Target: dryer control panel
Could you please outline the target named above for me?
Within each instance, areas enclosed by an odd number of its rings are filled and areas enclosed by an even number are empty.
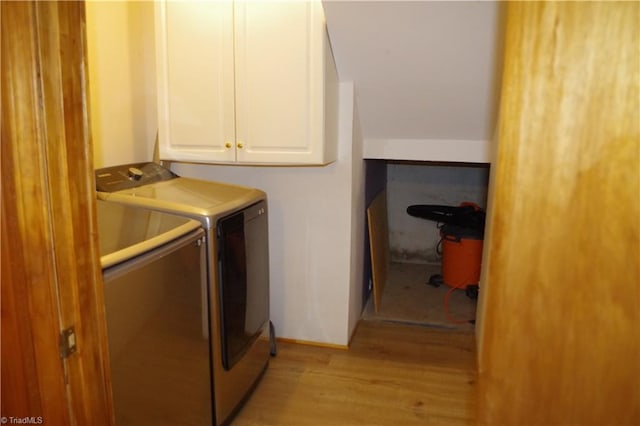
[[[169,180],[178,177],[177,175],[166,168],[156,163],[150,162],[144,163],[134,163],[98,169],[95,171],[96,185],[97,191],[104,192],[113,192],[137,187],[161,181]]]

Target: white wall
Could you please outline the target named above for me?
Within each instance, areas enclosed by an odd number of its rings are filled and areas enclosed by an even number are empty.
[[[354,245],[361,244],[360,238],[364,228],[364,210],[354,211],[355,207],[362,208],[364,185],[354,185],[356,179],[362,180],[362,158],[357,158],[360,151],[352,146],[353,130],[353,84],[341,82],[338,146],[338,161],[325,167],[270,167],[209,165],[174,163],[172,170],[183,176],[234,183],[259,188],[267,192],[269,204],[271,315],[278,336],[298,340],[341,345],[347,345],[355,324],[352,318],[361,314],[361,300],[351,295],[362,291],[362,249],[353,252]]]
[[[349,301],[349,337],[353,334],[362,313],[364,301],[363,300],[364,256],[369,256],[369,253],[365,253],[365,238],[366,216],[365,193],[365,165],[363,159],[363,140],[359,118],[359,112],[354,96],[353,88],[349,88],[349,100],[343,102],[346,106],[353,105],[352,118],[352,151],[351,196],[351,267]],[[348,123],[341,123],[341,127],[347,127]],[[346,122],[348,117],[343,113]]]
[[[157,126],[153,9],[153,2],[114,2],[93,0],[86,3],[87,38],[88,51],[90,111],[94,157],[95,168],[151,159]]]
[[[324,6],[330,35],[339,72],[343,80],[355,81],[365,146],[369,139],[434,141],[490,141],[494,129],[499,86],[500,39],[502,35],[500,1],[368,1],[324,0]]]

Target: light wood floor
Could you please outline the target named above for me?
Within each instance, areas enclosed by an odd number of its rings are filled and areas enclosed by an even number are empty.
[[[471,331],[456,331],[375,321],[361,321],[349,350],[334,349],[279,342],[278,356],[271,359],[267,372],[251,397],[233,422],[232,426],[253,425],[451,425],[466,425],[474,423],[475,403],[475,349],[474,336]]]

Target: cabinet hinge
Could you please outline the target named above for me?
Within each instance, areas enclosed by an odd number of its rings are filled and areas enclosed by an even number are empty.
[[[63,359],[68,357],[72,354],[76,352],[77,348],[76,336],[74,327],[72,326],[61,331],[60,336],[60,354]]]

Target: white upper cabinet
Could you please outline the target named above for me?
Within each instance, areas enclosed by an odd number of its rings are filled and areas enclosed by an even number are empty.
[[[235,1],[158,1],[156,5],[156,29],[160,155],[161,159],[207,163],[317,165],[329,163],[337,159],[337,139],[338,79],[328,38],[322,6],[319,1]]]

